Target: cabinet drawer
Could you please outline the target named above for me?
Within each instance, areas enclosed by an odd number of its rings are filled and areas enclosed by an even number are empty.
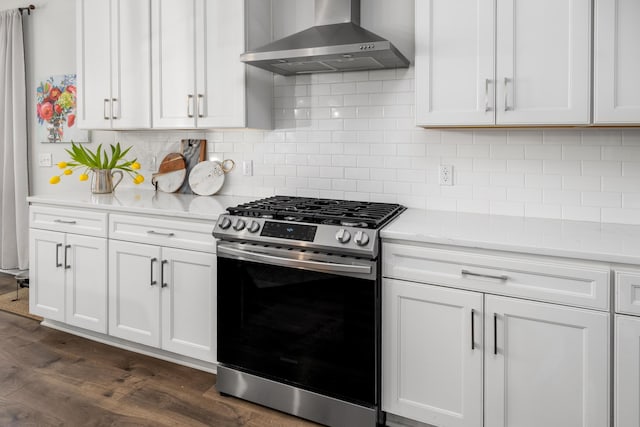
[[[111,214],[109,218],[109,239],[115,239],[143,243],[215,253],[215,239],[211,233],[213,229],[214,223],[209,221],[198,222],[181,219],[164,219],[141,216]]]
[[[635,271],[631,270],[616,270],[615,275],[616,307],[616,311],[620,313],[635,315],[640,315],[640,270]]]
[[[64,232],[99,237],[107,237],[107,213],[101,212],[86,211],[79,209],[68,209],[45,206],[32,205],[29,210],[30,214],[30,227],[33,228]]]
[[[487,254],[479,252],[387,243],[383,247],[383,275],[387,277],[480,291],[484,292],[605,310],[609,311],[609,283],[610,271],[607,265],[596,263],[576,262],[550,258],[521,256],[514,254]]]

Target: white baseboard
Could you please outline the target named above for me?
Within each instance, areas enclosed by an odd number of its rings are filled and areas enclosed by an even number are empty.
[[[203,361],[180,355],[163,350],[124,340],[107,335],[87,330],[49,319],[41,321],[41,325],[82,337],[98,342],[145,355],[211,373],[217,373],[217,364]]]

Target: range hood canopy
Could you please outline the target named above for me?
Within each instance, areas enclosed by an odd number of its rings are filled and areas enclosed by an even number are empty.
[[[360,27],[360,0],[315,0],[315,26],[270,43],[255,50],[242,54],[240,58],[245,63],[283,75],[289,75],[328,72],[369,70],[404,67],[409,67],[409,61],[390,41]]]

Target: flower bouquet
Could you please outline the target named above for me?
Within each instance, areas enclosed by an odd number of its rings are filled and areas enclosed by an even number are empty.
[[[91,171],[99,178],[96,180],[92,180],[92,191],[95,193],[110,193],[119,183],[122,178],[123,172],[128,174],[131,178],[135,185],[144,182],[144,177],[136,172],[141,167],[136,159],[126,161],[125,157],[132,147],[128,147],[123,151],[119,143],[110,146],[111,153],[109,154],[100,144],[94,152],[82,146],[72,142],[72,148],[64,150],[70,155],[72,161],[68,162],[59,162],[58,167],[63,170],[62,174],[53,176],[50,180],[50,184],[56,184],[60,182],[63,175],[72,175],[75,169],[82,169],[82,173],[78,176],[80,181],[86,181],[89,177],[88,173]],[[116,174],[120,174],[120,178],[114,186],[111,182],[112,177]]]
[[[61,82],[56,84],[53,77],[42,83],[36,88],[37,96],[37,117],[40,125],[47,121],[47,138],[49,142],[61,142],[64,134],[64,128],[65,124],[69,128],[75,124],[76,96],[75,75],[65,75]]]

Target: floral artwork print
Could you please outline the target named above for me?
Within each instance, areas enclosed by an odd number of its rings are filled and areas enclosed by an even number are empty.
[[[37,100],[36,105],[36,112],[39,125],[38,134],[42,142],[54,143],[75,141],[76,142],[88,141],[88,131],[79,130],[75,125],[76,115],[76,74],[71,74],[56,76],[51,76],[46,81],[40,82],[36,89]]]

